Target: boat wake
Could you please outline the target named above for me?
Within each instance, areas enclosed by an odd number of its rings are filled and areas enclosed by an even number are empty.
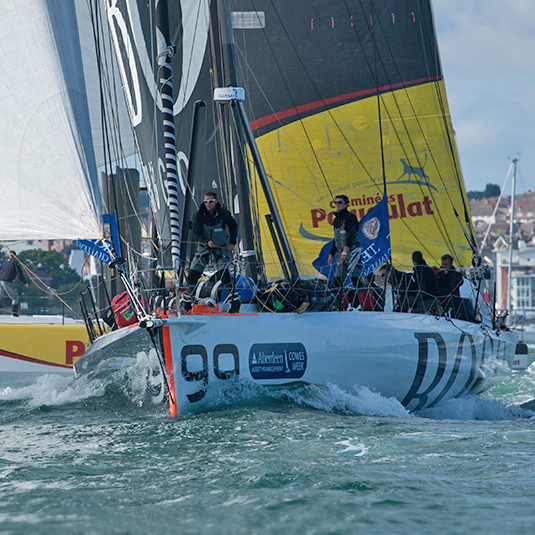
[[[437,420],[453,420],[464,421],[477,420],[494,421],[516,419],[535,419],[535,368],[531,367],[525,372],[518,374],[481,396],[471,396],[444,401],[431,408],[410,412],[396,398],[387,398],[365,387],[355,386],[349,393],[334,385],[320,386],[297,383],[290,385],[271,387],[260,386],[243,378],[212,383],[204,398],[198,403],[179,406],[179,414],[183,416],[223,410],[256,407],[268,410],[288,410],[297,407],[347,415],[396,418],[416,417]],[[0,402],[23,401],[28,408],[69,405],[100,398],[114,407],[123,406],[124,410],[134,407],[158,407],[157,412],[161,414],[164,391],[160,373],[156,373],[153,360],[139,355],[135,365],[123,368],[103,377],[73,379],[62,375],[44,375],[37,378],[29,385],[4,387],[0,392]]]
[[[474,395],[442,402],[435,407],[413,412],[409,411],[396,398],[387,398],[365,387],[355,386],[350,393],[334,385],[320,386],[301,384],[279,387],[263,387],[244,381],[236,381],[232,387],[228,382],[218,388],[212,388],[200,405],[190,409],[183,408],[183,413],[220,409],[225,406],[230,407],[241,404],[252,405],[295,405],[336,414],[396,418],[416,417],[437,420],[479,420],[492,421],[518,419],[535,419],[535,400],[520,404],[490,393],[482,397]]]
[[[29,384],[21,386],[15,385],[3,387],[0,391],[0,403],[4,402],[19,401],[24,402],[29,409],[77,404],[83,401],[94,399],[103,398],[115,407],[119,405],[140,407],[157,405],[160,412],[163,406],[164,388],[161,371],[155,364],[152,355],[141,352],[137,356],[132,365],[124,367],[106,375],[98,376],[89,375],[75,379],[71,376],[55,374],[48,374],[37,377]]]

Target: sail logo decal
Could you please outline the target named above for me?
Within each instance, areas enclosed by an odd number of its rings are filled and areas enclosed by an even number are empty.
[[[380,221],[378,217],[373,217],[362,226],[362,232],[368,240],[374,240],[378,237],[380,228]]]
[[[427,163],[427,153],[425,153],[425,159],[422,165],[414,166],[404,158],[400,158],[400,162],[402,165],[403,171],[399,178],[394,181],[387,182],[387,184],[416,184],[419,186],[425,186],[436,191],[438,190],[431,184],[429,176],[425,172],[425,167]],[[405,176],[407,178],[402,180]]]
[[[251,374],[254,379],[294,379],[301,378],[304,374],[306,370],[307,360],[307,355],[305,347],[300,343],[274,343],[272,344],[254,344],[251,348],[249,354],[249,369]]]
[[[388,196],[389,214],[389,220],[412,218],[435,214],[432,197],[424,196],[420,200],[416,200],[409,203],[405,201],[405,196],[402,192],[398,194],[392,194]],[[381,196],[367,196],[363,193],[362,197],[350,198],[350,206],[349,210],[360,220],[364,219],[367,213],[375,207],[381,200]],[[326,223],[332,226],[336,212],[334,209],[329,212],[323,209],[314,208],[310,210],[311,223],[313,229],[322,226]],[[307,230],[301,221],[299,233],[302,237],[312,240],[319,241],[328,241],[332,240],[332,235],[328,237],[314,234]],[[334,204],[331,200],[331,208]]]

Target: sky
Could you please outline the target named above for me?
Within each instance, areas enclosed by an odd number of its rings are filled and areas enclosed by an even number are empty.
[[[513,158],[518,158],[516,193],[535,189],[535,0],[431,0],[451,115],[463,174],[467,191],[483,191],[487,183],[503,186]],[[511,177],[504,190],[507,196],[511,193]]]

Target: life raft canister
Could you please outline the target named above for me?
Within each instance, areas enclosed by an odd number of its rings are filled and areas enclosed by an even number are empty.
[[[111,303],[116,323],[119,328],[134,324],[138,321],[134,308],[131,303],[128,293],[125,291],[113,298]]]

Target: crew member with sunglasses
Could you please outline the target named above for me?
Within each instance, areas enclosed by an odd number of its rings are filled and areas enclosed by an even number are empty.
[[[235,247],[237,236],[237,224],[230,212],[220,205],[215,192],[210,191],[205,193],[203,202],[193,220],[193,233],[198,246],[188,274],[188,285],[192,291],[211,259],[218,271],[224,271],[224,284],[231,280],[228,270],[232,253]]]
[[[352,254],[359,245],[358,238],[358,221],[356,216],[348,210],[349,200],[346,195],[337,195],[334,200],[336,211],[335,217],[333,222],[334,230],[334,241],[328,259],[328,264],[332,267],[334,255],[338,252],[338,258],[334,272],[334,284],[338,287],[343,288],[347,274],[349,265],[352,259]],[[358,280],[361,268],[360,262],[352,268],[350,275],[354,285]]]

